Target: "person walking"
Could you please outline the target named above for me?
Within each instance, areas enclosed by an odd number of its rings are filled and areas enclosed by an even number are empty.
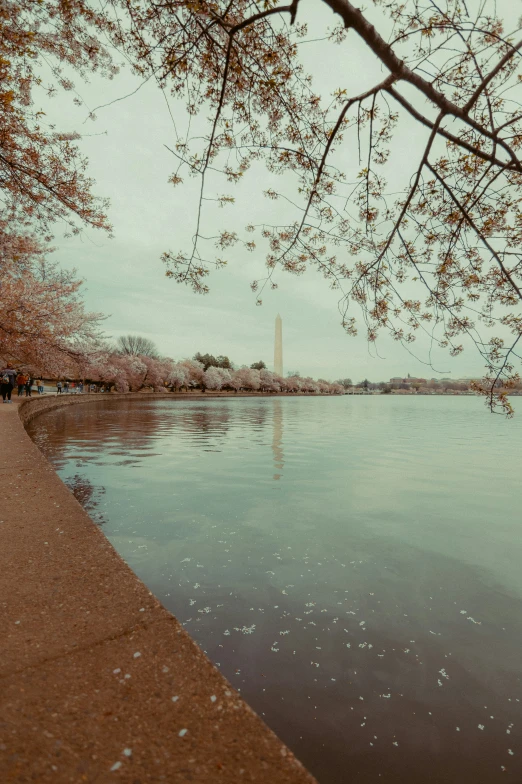
[[[10,363],[7,364],[0,372],[0,387],[2,395],[3,403],[11,403],[11,395],[17,379],[17,374]]]
[[[67,380],[64,382],[63,389],[66,394],[67,393],[69,392],[69,382]]]
[[[27,397],[31,397],[32,395],[32,388],[34,381],[29,374],[26,378],[25,389],[25,396]]]
[[[39,395],[43,394],[44,392],[44,384],[43,379],[38,379],[36,383],[37,383],[37,390]]]
[[[59,381],[57,383],[57,394],[61,394],[62,392],[62,383],[63,382]]]
[[[18,397],[23,396],[23,392],[25,387],[26,381],[26,376],[21,372],[19,372],[16,378],[17,390],[17,395]]]

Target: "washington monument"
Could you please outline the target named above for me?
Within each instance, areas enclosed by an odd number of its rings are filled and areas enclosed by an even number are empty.
[[[275,321],[275,334],[274,357],[274,372],[281,377],[283,374],[283,361],[282,338],[282,320],[279,314],[278,314]]]

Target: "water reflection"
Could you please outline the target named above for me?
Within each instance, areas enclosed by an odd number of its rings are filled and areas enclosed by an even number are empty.
[[[279,480],[282,475],[282,470],[284,466],[284,454],[282,446],[283,430],[283,408],[280,400],[275,400],[273,403],[273,426],[272,449],[274,461],[274,466],[277,472],[273,476],[273,480]]]
[[[221,670],[324,784],[371,783],[495,784],[505,780],[522,781],[521,707],[522,587],[521,485],[518,458],[522,436],[522,417],[510,423],[484,415],[480,402],[464,398],[388,399],[384,398],[315,398],[104,403],[45,414],[30,426],[35,438],[93,513],[102,516],[106,534],[135,571],[178,618]]]
[[[75,475],[66,479],[65,483],[76,499],[84,508],[89,514],[92,520],[99,525],[104,525],[107,521],[103,514],[98,508],[103,499],[105,492],[105,488],[101,487],[96,487],[90,482],[88,478],[77,473]]]
[[[230,411],[227,405],[199,403],[184,410],[181,417],[176,417],[176,412],[167,412],[173,416],[168,416],[167,420],[170,425],[180,429],[184,433],[190,434],[192,438],[196,437],[208,445],[217,445],[227,434],[229,429]],[[162,412],[164,420],[166,412]],[[153,429],[150,434],[154,435]]]

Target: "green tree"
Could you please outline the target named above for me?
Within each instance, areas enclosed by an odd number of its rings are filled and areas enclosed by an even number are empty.
[[[261,360],[257,362],[252,363],[250,367],[252,369],[259,370],[266,369],[266,364]]]
[[[203,364],[205,372],[210,367],[218,367],[226,369],[233,369],[233,365],[228,357],[223,355],[215,356],[208,353],[204,354],[198,352],[194,355],[193,359]]]
[[[217,362],[216,367],[232,370],[234,366],[233,364],[228,357],[229,356],[219,355],[217,358]]]

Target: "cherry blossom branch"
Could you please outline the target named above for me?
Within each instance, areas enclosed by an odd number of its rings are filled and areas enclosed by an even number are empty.
[[[395,53],[393,49],[382,37],[375,28],[365,17],[360,10],[355,8],[349,0],[323,0],[331,9],[343,19],[346,28],[353,28],[381,61],[395,77],[396,81],[405,81],[413,85],[445,114],[452,115],[460,119],[495,142],[494,132],[483,127],[469,116],[469,112],[458,106],[447,98],[428,81],[410,69]],[[517,171],[522,171],[522,165],[511,147],[502,140],[497,140],[511,159]]]
[[[465,207],[460,202],[455,195],[454,191],[447,184],[431,164],[427,161],[426,165],[457,207],[477,236],[480,242],[485,246],[497,263],[502,273],[509,282],[519,299],[522,301],[522,292],[506,268],[497,251],[493,248],[479,228]]]

